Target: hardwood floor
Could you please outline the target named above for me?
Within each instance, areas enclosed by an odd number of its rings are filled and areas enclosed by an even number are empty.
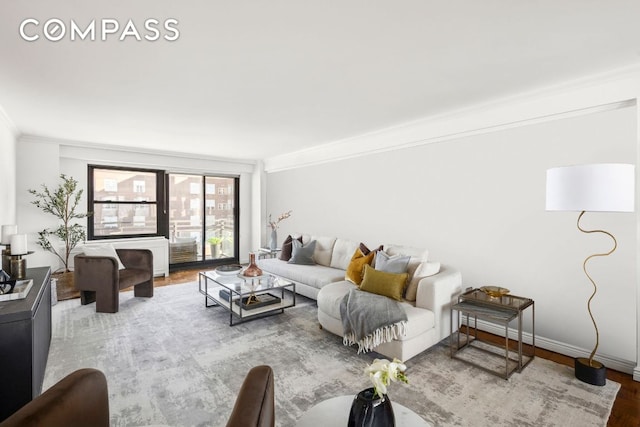
[[[607,424],[608,427],[640,427],[640,382],[634,381],[631,375],[608,369],[607,370],[607,378],[613,381],[620,383],[621,387],[616,397],[612,411]],[[562,364],[573,367],[574,363],[574,358],[537,347],[535,353],[536,357],[547,359]],[[483,339],[493,341],[504,346],[504,338],[493,335],[482,331],[478,331],[478,336]]]
[[[621,388],[617,395],[610,417],[607,424],[608,427],[640,427],[640,382],[634,381],[631,375],[608,369],[607,374],[608,379],[617,382],[621,384]],[[194,281],[198,281],[198,272],[202,270],[187,270],[183,271],[173,272],[167,277],[154,278],[154,286],[158,287]],[[536,356],[569,366],[573,366],[573,358],[546,350],[537,347],[536,352]],[[479,334],[485,339],[496,339],[503,343],[503,338],[494,336],[480,331]],[[66,299],[61,297],[61,291],[63,295],[73,295],[73,292],[58,289],[59,299]]]

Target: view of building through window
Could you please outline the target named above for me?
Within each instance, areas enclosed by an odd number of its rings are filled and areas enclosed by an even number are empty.
[[[185,262],[200,261],[204,259],[233,258],[234,254],[235,216],[235,178],[179,174],[169,174],[169,206],[170,264]]]
[[[126,171],[115,169],[105,169],[93,168],[93,205],[92,209],[93,237],[158,234],[156,172]]]
[[[90,218],[89,239],[165,235],[169,240],[169,263],[174,264],[195,262],[236,257],[234,237],[237,233],[236,214],[237,178],[170,173],[165,177],[165,171],[129,170],[118,168],[91,166],[89,170],[89,211],[94,213]],[[166,197],[163,191],[165,181],[168,185]]]

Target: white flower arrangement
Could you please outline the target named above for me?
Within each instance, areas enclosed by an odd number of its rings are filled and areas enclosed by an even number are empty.
[[[387,386],[392,382],[400,381],[408,384],[408,379],[404,373],[407,367],[395,357],[392,362],[386,359],[375,359],[372,364],[365,368],[365,374],[368,374],[373,384],[375,392],[374,396],[381,397],[387,393]]]
[[[278,220],[274,221],[273,222],[271,214],[269,215],[268,224],[271,228],[273,230],[277,230],[279,226],[279,223],[285,219],[289,218],[291,215],[292,211],[290,209],[290,211],[282,213],[277,219]]]

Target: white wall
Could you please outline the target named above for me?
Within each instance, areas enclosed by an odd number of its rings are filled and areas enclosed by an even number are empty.
[[[37,246],[37,232],[47,227],[56,226],[57,222],[53,216],[45,214],[31,204],[32,197],[28,192],[29,188],[38,189],[43,183],[51,188],[59,183],[59,176],[62,172],[76,179],[84,191],[81,208],[86,211],[87,165],[92,164],[157,169],[185,173],[216,173],[240,177],[240,262],[248,262],[248,253],[253,249],[252,238],[254,233],[251,221],[251,215],[253,200],[253,177],[255,164],[248,162],[234,162],[162,153],[143,152],[86,144],[35,137],[21,137],[18,144],[18,179],[17,188],[18,210],[18,224],[21,231],[28,233],[29,249],[37,252],[28,257],[28,267],[51,266],[54,270],[60,266],[53,254],[45,252]],[[86,219],[79,222],[86,224]]]
[[[5,224],[14,224],[16,221],[16,133],[12,124],[0,107],[0,225]]]
[[[575,227],[576,213],[545,212],[545,172],[548,167],[594,162],[613,162],[636,163],[636,106],[501,130],[435,143],[362,156],[268,174],[267,212],[275,214],[292,209],[293,216],[282,224],[280,234],[299,232],[336,236],[363,241],[373,246],[383,243],[396,243],[429,248],[431,258],[461,269],[465,286],[499,285],[511,289],[512,293],[533,298],[536,302],[536,332],[538,344],[574,356],[590,352],[594,344],[594,333],[585,305],[592,288],[581,270],[582,261],[589,254],[608,249],[610,243],[602,237],[582,235]],[[594,261],[591,271],[601,285],[593,307],[600,331],[599,359],[611,367],[628,371],[636,366],[637,337],[636,328],[636,217],[632,214],[587,214],[583,226],[590,228],[603,228],[615,233],[620,248],[611,257]]]

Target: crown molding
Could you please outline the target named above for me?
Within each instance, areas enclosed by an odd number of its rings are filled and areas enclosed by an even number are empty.
[[[55,138],[31,134],[23,134],[19,137],[20,141],[29,142],[53,144],[63,147],[97,150],[104,150],[114,152],[119,152],[154,155],[168,157],[220,162],[254,166],[257,164],[257,160],[248,160],[219,157],[179,152],[175,152],[166,150],[144,149],[124,146],[90,142]]]
[[[360,135],[265,159],[265,171],[269,173],[304,167],[382,152],[458,139],[464,137],[496,131],[612,109],[622,108],[635,105],[640,89],[640,64],[633,65],[607,72],[520,94],[399,125]]]

